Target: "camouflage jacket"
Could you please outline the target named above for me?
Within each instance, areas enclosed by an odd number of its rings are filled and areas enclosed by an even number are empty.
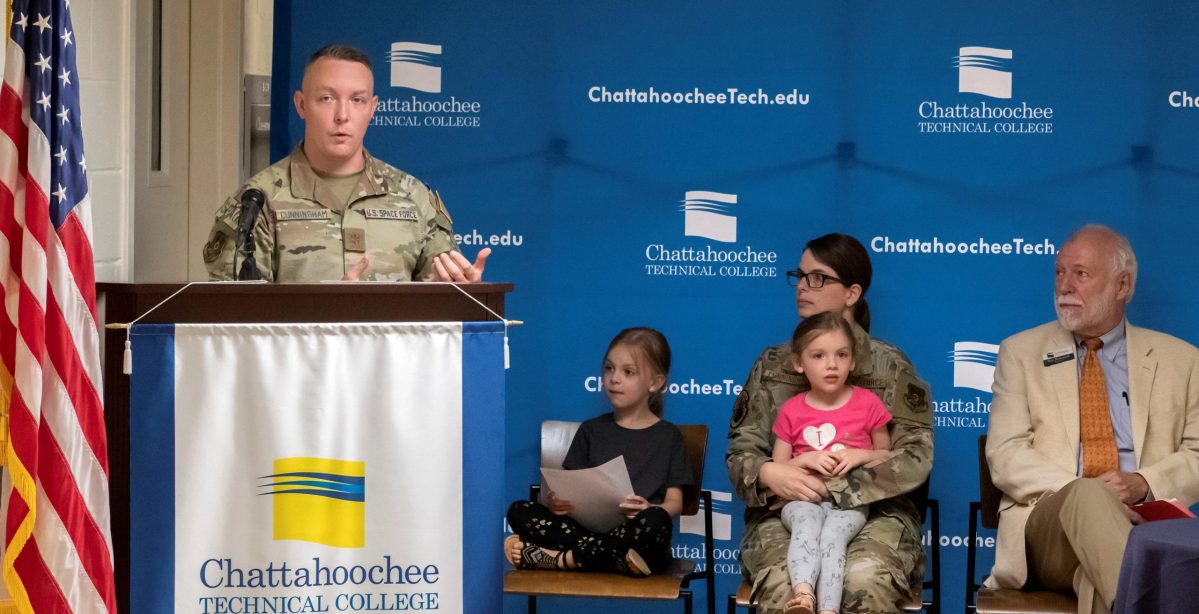
[[[349,203],[342,209],[342,201],[318,177],[303,154],[302,143],[290,155],[259,173],[220,206],[203,256],[212,280],[232,280],[241,264],[241,255],[236,253],[236,231],[243,193],[252,187],[262,190],[267,200],[253,230],[256,263],[263,280],[299,283],[338,280],[365,254],[371,259],[362,279],[373,281],[427,281],[435,278],[431,259],[438,254],[457,249],[452,233],[451,220],[438,195],[414,177],[376,159],[364,151],[365,165]]]
[[[919,378],[907,357],[896,347],[870,337],[864,329],[854,323],[857,351],[855,357],[856,367],[848,383],[869,389],[880,397],[893,417],[891,424],[892,453],[882,460],[858,467],[843,476],[828,480],[826,486],[841,509],[871,504],[871,515],[882,514],[903,518],[913,534],[920,534],[919,518],[921,505],[900,496],[915,490],[925,482],[931,470],[933,457],[931,402],[928,385]],[[788,343],[766,348],[755,363],[735,404],[728,435],[729,439],[726,462],[731,482],[746,505],[746,526],[776,513],[767,507],[772,495],[756,483],[761,465],[770,461],[775,437],[772,429],[779,407],[789,398],[810,388],[806,378],[792,368]]]

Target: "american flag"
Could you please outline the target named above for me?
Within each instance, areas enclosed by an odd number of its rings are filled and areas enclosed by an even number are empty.
[[[0,408],[7,406],[9,439],[4,456],[13,484],[6,521],[2,573],[11,598],[21,612],[116,612],[110,525],[107,445],[104,425],[91,234],[90,202],[80,123],[79,75],[76,69],[77,44],[69,12],[69,0],[13,0],[0,103],[0,275],[4,290],[4,311],[0,324]]]

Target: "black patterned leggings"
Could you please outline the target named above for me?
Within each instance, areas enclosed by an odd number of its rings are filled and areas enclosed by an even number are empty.
[[[510,505],[507,516],[509,524],[522,541],[552,550],[573,551],[573,560],[581,570],[615,570],[617,563],[631,549],[636,551],[656,574],[668,567],[672,557],[670,548],[673,522],[668,512],[660,507],[650,507],[607,533],[594,533],[582,527],[572,517],[556,515],[541,503],[519,500]]]

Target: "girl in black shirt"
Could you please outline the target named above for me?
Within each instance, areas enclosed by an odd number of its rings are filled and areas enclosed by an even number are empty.
[[[567,470],[599,466],[623,454],[634,491],[619,504],[626,522],[604,534],[590,532],[568,516],[572,505],[546,490],[540,503],[516,500],[509,509],[508,522],[516,534],[505,539],[505,556],[516,568],[613,570],[639,577],[663,570],[669,563],[673,518],[681,514],[682,487],[692,484],[692,474],[686,459],[683,437],[674,425],[662,419],[664,389],[670,365],[670,347],[661,332],[647,328],[631,328],[621,331],[609,345],[603,364],[603,387],[613,411],[584,422],[575,435],[563,464]]]

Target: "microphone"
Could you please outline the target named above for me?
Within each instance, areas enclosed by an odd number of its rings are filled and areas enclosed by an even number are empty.
[[[256,266],[255,251],[255,244],[253,238],[253,229],[261,212],[265,197],[264,193],[255,187],[244,191],[241,197],[241,208],[236,237],[237,252],[242,256],[241,266],[237,273],[237,280],[257,280],[262,279]]]

